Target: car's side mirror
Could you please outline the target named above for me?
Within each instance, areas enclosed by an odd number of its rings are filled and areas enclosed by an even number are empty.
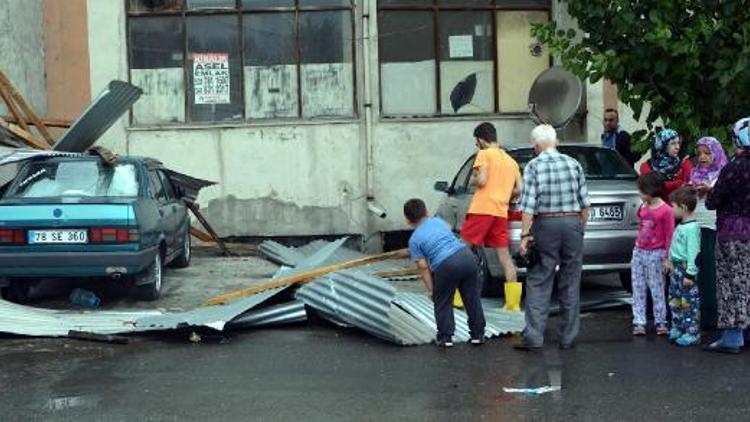
[[[446,181],[439,181],[434,184],[434,190],[440,192],[447,193],[451,193],[449,192],[450,188],[449,183]]]

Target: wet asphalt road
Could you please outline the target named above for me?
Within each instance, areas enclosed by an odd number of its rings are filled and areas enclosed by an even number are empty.
[[[448,351],[429,346],[400,348],[354,331],[317,324],[269,330],[235,332],[224,342],[187,343],[184,336],[136,337],[130,345],[120,346],[64,340],[0,338],[0,405],[3,421],[26,420],[126,421],[145,420],[230,420],[503,420],[744,420],[750,408],[750,356],[746,353],[735,356],[713,355],[694,349],[680,349],[652,336],[636,339],[631,338],[629,309],[619,309],[586,315],[576,349],[559,352],[553,335],[543,352],[530,354],[511,350],[512,338],[494,340],[479,348],[460,346]],[[535,396],[504,393],[502,387],[534,387],[559,384],[561,391]]]

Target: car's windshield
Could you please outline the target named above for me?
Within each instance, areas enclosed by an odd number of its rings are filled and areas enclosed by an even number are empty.
[[[570,156],[575,159],[581,164],[587,179],[633,179],[637,178],[637,174],[633,168],[615,151],[602,148],[574,147],[569,147],[562,146],[558,149],[562,153]],[[533,150],[524,148],[510,152],[510,154],[518,163],[522,170],[528,162],[534,158]]]
[[[83,159],[79,160],[50,160],[31,162],[22,168],[4,198],[39,198],[62,197],[132,197],[138,195],[139,187],[135,167],[131,164],[116,164],[112,166],[104,165],[99,160]]]

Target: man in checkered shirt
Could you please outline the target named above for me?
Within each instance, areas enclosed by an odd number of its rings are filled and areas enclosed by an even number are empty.
[[[550,299],[556,275],[558,275],[558,287],[561,319],[559,328],[561,349],[568,349],[572,347],[580,325],[580,287],[584,231],[588,216],[589,201],[585,174],[580,164],[572,158],[557,151],[558,140],[555,129],[548,125],[539,125],[532,131],[531,138],[537,157],[528,163],[524,170],[524,183],[519,207],[523,214],[522,220],[521,253],[526,255],[532,243],[539,256],[539,261],[528,269],[525,310],[526,325],[523,341],[514,347],[523,350],[540,349],[544,342],[544,333],[549,311]]]

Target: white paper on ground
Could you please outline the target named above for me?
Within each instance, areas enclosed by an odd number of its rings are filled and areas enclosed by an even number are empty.
[[[510,388],[504,387],[503,391],[507,393],[535,394],[539,395],[547,393],[561,391],[561,386],[543,386],[545,387],[529,388]]]

